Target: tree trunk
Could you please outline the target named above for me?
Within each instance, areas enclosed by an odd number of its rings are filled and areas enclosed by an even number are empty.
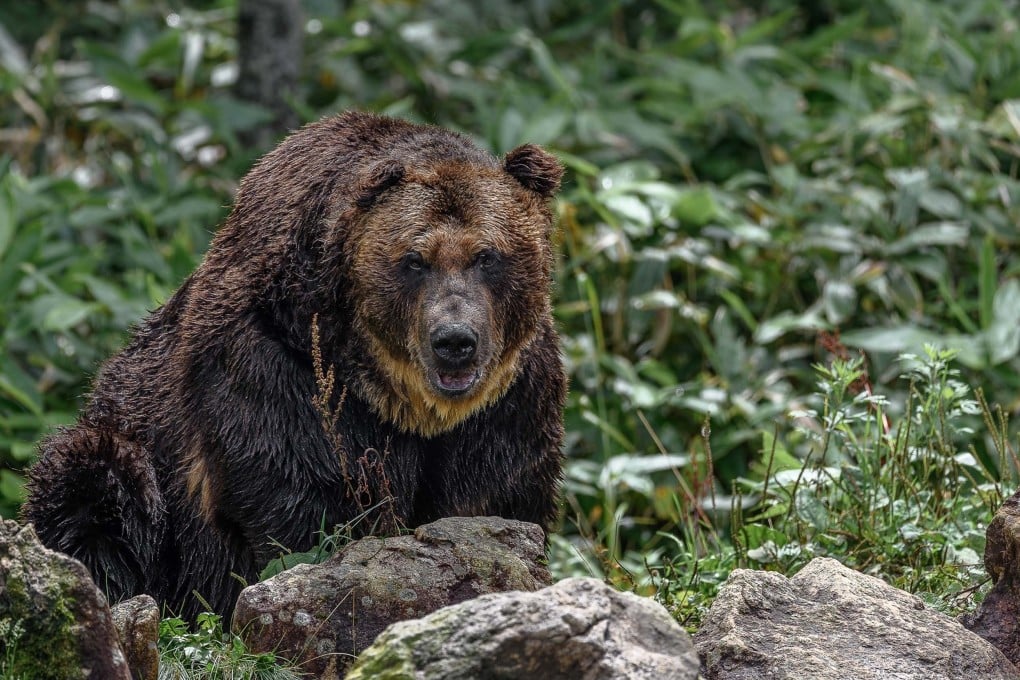
[[[241,99],[261,105],[272,113],[273,119],[267,124],[242,134],[243,142],[265,149],[285,133],[297,127],[299,120],[297,113],[287,101],[296,91],[302,55],[303,21],[300,0],[240,0],[238,33],[239,51],[239,75],[235,91]]]

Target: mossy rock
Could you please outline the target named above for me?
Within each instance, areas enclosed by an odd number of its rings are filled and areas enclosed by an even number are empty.
[[[130,674],[119,645],[106,599],[93,582],[86,568],[78,561],[42,546],[31,526],[24,526],[15,521],[0,520],[0,673],[3,677],[64,680],[92,678],[129,680]]]

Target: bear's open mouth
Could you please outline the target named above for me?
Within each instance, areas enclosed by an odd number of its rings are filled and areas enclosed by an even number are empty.
[[[479,376],[479,372],[474,369],[467,370],[436,370],[433,381],[436,388],[442,393],[448,396],[455,396],[463,394],[470,390],[477,383]]]

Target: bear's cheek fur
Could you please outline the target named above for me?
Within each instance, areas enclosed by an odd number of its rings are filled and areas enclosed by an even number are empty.
[[[531,250],[523,250],[511,257],[504,274],[492,282],[490,289],[493,301],[494,314],[500,321],[505,352],[522,348],[529,344],[549,312],[548,290],[524,282],[550,281],[550,270],[545,264],[547,254],[536,247]]]
[[[387,354],[404,361],[413,361],[417,353],[417,343],[412,341],[415,335],[415,329],[419,326],[420,308],[418,291],[405,287],[399,280],[399,275],[388,281],[374,280],[358,285],[363,290],[359,293],[356,313],[357,321],[355,328],[370,336],[374,342],[385,348]]]

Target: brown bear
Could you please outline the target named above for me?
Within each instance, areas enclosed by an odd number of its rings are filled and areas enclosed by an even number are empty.
[[[520,146],[499,161],[457,133],[364,113],[347,113],[307,125],[261,159],[242,182],[232,211],[199,267],[169,300],[140,324],[128,346],[102,366],[77,424],[45,440],[30,476],[23,518],[33,523],[43,542],[84,562],[113,600],[148,592],[174,611],[191,617],[204,608],[195,592],[221,614],[230,615],[243,578],[251,582],[282,547],[308,550],[320,529],[344,524],[382,506],[408,528],[449,515],[496,515],[549,525],[557,515],[565,377],[550,310],[552,216],[548,203],[560,184],[562,168],[550,154],[533,145]],[[360,521],[354,533],[372,530],[373,522]]]

